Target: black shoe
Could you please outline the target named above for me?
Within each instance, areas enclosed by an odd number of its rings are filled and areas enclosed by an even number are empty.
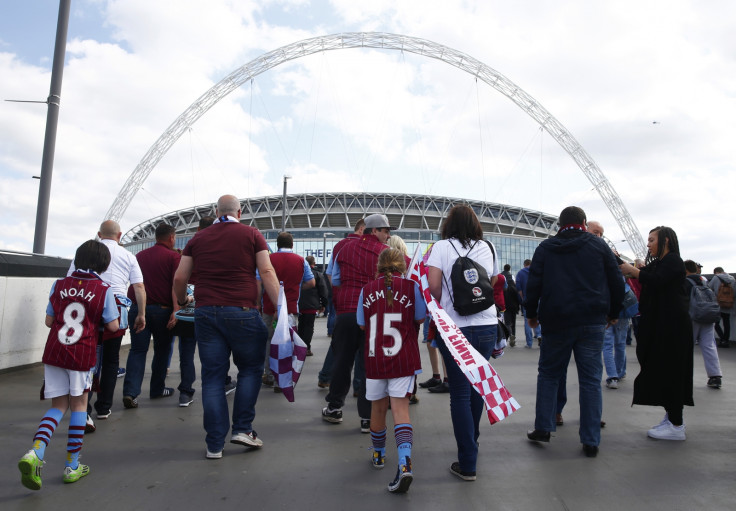
[[[725,340],[720,340],[718,344],[719,347],[726,348],[730,348],[730,346],[729,341]]]
[[[583,444],[583,450],[586,457],[592,458],[596,457],[599,451],[599,450],[598,446],[589,445],[587,444]]]
[[[450,472],[458,477],[463,480],[468,481],[476,481],[476,471],[468,472],[460,470],[459,462],[453,462],[450,468]]]
[[[449,384],[447,381],[443,381],[442,383],[433,387],[428,388],[428,391],[432,393],[449,393]]]
[[[551,436],[550,432],[534,429],[536,430],[529,430],[527,434],[528,439],[535,442],[549,442]]]
[[[442,382],[443,381],[437,378],[431,377],[431,378],[423,382],[418,384],[420,388],[431,388],[441,384]]]
[[[707,382],[707,386],[711,388],[720,389],[722,385],[722,378],[719,376],[715,377],[710,377]]]
[[[165,387],[162,393],[156,396],[152,396],[149,398],[154,399],[158,399],[163,398],[170,397],[174,394],[174,390],[173,388]]]

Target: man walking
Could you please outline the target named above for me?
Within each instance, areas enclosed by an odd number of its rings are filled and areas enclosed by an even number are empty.
[[[528,349],[532,348],[534,339],[536,339],[538,344],[541,344],[541,330],[539,325],[533,328],[529,326],[526,308],[523,304],[526,298],[527,288],[527,284],[529,273],[529,268],[531,264],[531,260],[527,259],[523,262],[524,266],[517,274],[516,279],[516,286],[522,306],[522,311],[524,318],[524,324],[526,345],[524,346]]]
[[[602,410],[601,386],[602,366],[601,354],[605,328],[615,323],[621,310],[624,293],[624,283],[613,253],[603,240],[587,232],[586,217],[582,209],[570,205],[562,211],[559,218],[560,227],[557,235],[542,242],[536,250],[529,269],[525,303],[529,327],[536,327],[541,322],[544,326],[544,342],[541,346],[538,370],[535,428],[527,433],[528,439],[537,442],[549,442],[551,432],[556,430],[557,394],[560,380],[574,352],[580,391],[580,437],[586,457],[596,457],[600,441],[600,422]]]
[[[730,304],[718,302],[721,308],[721,321],[715,324],[715,331],[719,338],[719,347],[725,348],[729,348],[730,336],[731,332],[730,317],[734,307],[733,295],[736,290],[736,280],[729,274],[724,271],[722,267],[716,267],[714,270],[714,276],[708,284],[718,298],[721,285],[729,286],[731,290],[731,299]],[[721,328],[720,323],[724,326]]]
[[[233,406],[231,443],[252,447],[261,447],[263,443],[252,427],[263,369],[267,329],[256,308],[259,298],[255,272],[257,268],[265,291],[273,304],[278,302],[279,284],[268,254],[268,247],[261,233],[256,229],[240,223],[241,209],[239,200],[234,195],[224,195],[218,200],[216,210],[218,218],[213,225],[195,234],[184,249],[179,267],[174,278],[174,293],[178,304],[182,306],[187,303],[186,291],[187,283],[193,271],[198,275],[194,292],[195,304],[195,329],[202,372],[202,396],[208,460],[221,458],[227,433],[230,429],[228,405],[223,384],[226,379],[231,352],[238,370],[237,384]]]
[[[363,287],[375,278],[379,254],[388,247],[386,243],[390,236],[391,228],[386,215],[373,214],[365,217],[365,230],[360,238],[346,243],[333,259],[332,275],[333,295],[337,314],[337,318],[331,344],[334,355],[333,373],[329,392],[325,399],[329,405],[322,410],[322,416],[325,421],[333,423],[341,423],[344,400],[350,388],[350,377],[356,355],[362,358],[364,335],[357,322],[356,313],[360,293]],[[358,410],[361,421],[361,432],[370,433],[371,403],[365,399],[365,382],[363,378],[358,393]]]

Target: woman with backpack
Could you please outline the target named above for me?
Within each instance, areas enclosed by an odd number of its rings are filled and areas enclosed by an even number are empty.
[[[648,430],[647,435],[651,438],[665,440],[686,440],[683,416],[684,405],[693,406],[693,331],[688,309],[689,300],[685,287],[685,266],[680,256],[678,239],[673,229],[661,226],[651,230],[648,236],[646,266],[640,270],[627,263],[619,265],[624,276],[638,278],[641,284],[639,307],[640,321],[636,352],[641,371],[634,382],[633,404],[656,406],[663,406],[666,412],[662,422]]]
[[[482,228],[474,211],[468,205],[457,205],[450,209],[441,231],[442,240],[435,243],[427,261],[428,281],[431,293],[460,329],[467,340],[486,360],[492,355],[496,341],[497,318],[493,303],[493,286],[499,272],[494,246],[484,240]],[[466,481],[474,481],[476,477],[476,466],[478,451],[479,425],[484,409],[483,399],[471,386],[444,343],[440,340],[438,347],[443,357],[448,375],[451,417],[458,450],[458,461],[451,464],[450,473]],[[475,304],[482,300],[484,309],[469,313],[465,308],[469,301]],[[466,269],[460,273],[466,275],[464,281],[458,280],[456,264],[461,261],[467,264]],[[467,283],[472,283],[469,291]],[[490,290],[489,298],[486,290]]]

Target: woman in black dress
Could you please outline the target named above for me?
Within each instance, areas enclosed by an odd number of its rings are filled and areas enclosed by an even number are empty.
[[[648,431],[647,435],[652,438],[666,440],[685,440],[685,427],[683,419],[683,409],[684,405],[693,406],[693,345],[692,326],[688,312],[688,298],[685,288],[685,267],[679,253],[679,246],[675,232],[670,227],[656,227],[650,231],[647,246],[649,250],[645,267],[640,270],[627,263],[620,265],[622,274],[640,279],[641,287],[639,310],[641,315],[636,350],[637,357],[640,364],[640,372],[634,383],[633,404],[664,406],[666,414],[662,422]]]

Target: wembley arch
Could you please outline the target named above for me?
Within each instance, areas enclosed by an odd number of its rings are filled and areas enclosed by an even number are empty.
[[[431,41],[407,36],[387,33],[357,32],[336,34],[306,39],[282,47],[259,56],[226,76],[202,95],[177,118],[148,150],[124,184],[104,218],[119,221],[133,199],[156,165],[182,134],[221,99],[254,77],[285,62],[325,51],[355,48],[369,48],[403,51],[443,61],[474,76],[506,96],[531,117],[568,153],[595,188],[621,229],[632,251],[640,258],[647,254],[643,239],[624,204],[608,180],[593,159],[562,124],[537,101],[516,84],[497,71],[467,54]]]

